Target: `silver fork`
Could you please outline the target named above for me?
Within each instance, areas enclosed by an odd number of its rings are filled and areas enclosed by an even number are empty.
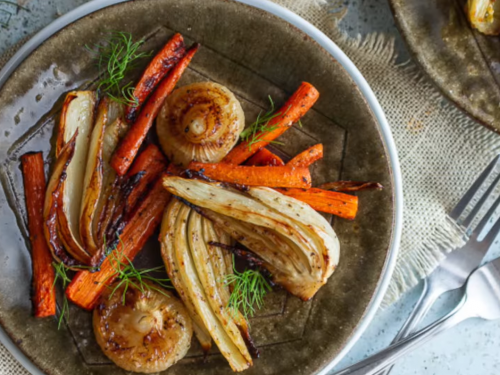
[[[469,277],[464,295],[453,311],[441,319],[409,337],[362,361],[332,375],[372,375],[392,364],[397,360],[417,347],[427,342],[438,334],[469,318],[476,317],[491,320],[500,319],[500,257],[475,270]],[[500,205],[500,197],[499,197],[472,234],[466,246],[486,252],[500,231],[500,217],[481,242],[478,239],[481,233],[492,217],[496,208]]]
[[[446,292],[460,288],[464,285],[471,272],[479,266],[489,247],[484,245],[479,246],[475,244],[472,247],[469,241],[465,246],[450,253],[441,261],[439,265],[424,281],[422,293],[413,310],[394,339],[391,344],[398,342],[413,333],[416,329],[418,325],[426,315],[431,307],[440,296]],[[500,179],[500,173],[489,186],[481,198],[466,217],[461,219],[464,212],[483,185],[496,169],[500,159],[500,155],[497,155],[481,174],[453,209],[449,215],[457,224],[466,228],[468,233],[475,217],[479,213]],[[392,365],[377,375],[388,375],[393,366]]]

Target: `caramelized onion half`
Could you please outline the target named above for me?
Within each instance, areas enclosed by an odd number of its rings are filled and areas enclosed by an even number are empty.
[[[204,162],[219,162],[236,143],[244,126],[244,114],[240,104],[232,92],[222,85],[210,82],[201,82],[182,87],[174,91],[167,99],[157,119],[157,133],[163,150],[172,162],[186,166],[193,160]]]
[[[189,315],[181,302],[171,293],[153,284],[140,290],[133,281],[126,288],[125,284],[115,289],[116,284],[111,285],[101,297],[98,305],[94,311],[93,320],[94,332],[99,345],[108,358],[127,371],[147,373],[156,373],[167,369],[185,356],[190,346],[192,334],[192,324]]]

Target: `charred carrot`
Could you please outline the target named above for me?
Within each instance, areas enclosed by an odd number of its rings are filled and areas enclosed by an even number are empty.
[[[346,194],[314,188],[305,190],[303,189],[275,189],[283,194],[294,198],[308,204],[315,210],[335,215],[346,219],[353,220],[356,215],[358,207],[358,197]]]
[[[159,176],[167,167],[167,161],[164,155],[156,145],[150,143],[137,158],[128,173],[129,178],[140,173],[140,179],[138,183],[130,193],[127,198],[127,207],[130,209],[134,207],[140,197],[146,190],[148,185],[155,181]]]
[[[127,133],[113,156],[110,164],[120,177],[127,172],[148,132],[162,105],[165,99],[172,91],[195,54],[199,47],[199,44],[195,44],[170,72],[166,78],[161,82],[146,103],[137,120]]]
[[[144,150],[141,154],[139,154],[131,168],[127,174],[127,178],[121,186],[119,203],[115,208],[106,230],[108,240],[113,238],[115,233],[119,232],[127,223],[137,208],[138,202],[147,192],[150,187],[167,167],[167,161],[160,150],[156,145],[150,144]]]
[[[180,166],[173,163],[170,163],[167,169],[167,171],[166,173],[170,175],[174,175],[179,176],[185,169]]]
[[[284,166],[285,164],[281,158],[264,147],[253,156],[250,159],[249,158],[245,164],[251,166]]]
[[[137,102],[133,105],[126,106],[125,113],[126,119],[130,122],[134,121],[144,102],[160,81],[169,71],[182,57],[185,53],[185,45],[182,35],[177,33],[168,41],[162,49],[152,60],[147,67],[138,83],[134,89],[133,95]]]
[[[309,83],[303,82],[297,90],[280,109],[277,116],[273,117],[267,125],[268,131],[257,132],[251,141],[243,141],[231,150],[222,162],[230,164],[238,165],[242,163],[261,149],[276,139],[292,126],[296,122],[312,107],[319,97],[318,91]]]
[[[238,166],[222,163],[211,164],[207,163],[191,162],[188,168],[190,170],[202,172],[204,176],[214,180],[236,184],[252,186],[282,187],[299,188],[311,188],[311,177],[308,168],[296,168],[284,166],[278,166],[274,167],[266,166],[257,167],[253,166]]]
[[[316,161],[323,158],[323,144],[318,144],[309,148],[301,153],[297,155],[289,161],[286,165],[296,167],[308,167]]]
[[[32,250],[31,254],[32,258],[33,278],[33,294],[32,299],[35,317],[44,317],[56,315],[56,299],[54,286],[55,274],[52,265],[53,260],[44,236],[43,221],[43,209],[46,187],[42,153],[38,153],[29,153],[22,156],[21,159],[28,218],[28,226]]]
[[[121,234],[119,243],[114,251],[118,259],[123,259],[122,256],[132,260],[140,252],[146,241],[153,233],[160,222],[162,217],[163,211],[171,195],[163,188],[161,179],[158,179],[153,188],[146,197],[140,204],[140,206],[126,226]],[[99,271],[93,273],[87,270],[79,271],[66,289],[66,295],[69,300],[80,307],[89,310],[93,309],[99,297],[108,285],[112,283],[117,276],[115,266],[108,256],[102,264]]]

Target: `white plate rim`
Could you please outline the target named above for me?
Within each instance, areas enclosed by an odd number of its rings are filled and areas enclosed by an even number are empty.
[[[381,135],[386,147],[392,172],[394,192],[394,226],[389,251],[382,274],[373,297],[362,319],[344,347],[332,361],[320,371],[318,375],[326,375],[345,356],[358,340],[371,322],[381,303],[387,289],[395,267],[401,237],[403,218],[403,193],[401,171],[396,147],[391,130],[382,108],[368,83],[354,64],[338,46],[322,32],[310,23],[291,11],[279,5],[267,0],[233,0],[241,3],[263,10],[280,18],[295,26],[313,39],[340,63],[356,84],[374,115],[377,121]],[[37,48],[46,40],[59,31],[75,21],[101,9],[132,0],[93,0],[76,8],[57,19],[36,34],[18,50],[0,71],[0,89],[18,66]],[[44,375],[12,341],[5,331],[0,326],[0,341],[19,362],[33,375]]]

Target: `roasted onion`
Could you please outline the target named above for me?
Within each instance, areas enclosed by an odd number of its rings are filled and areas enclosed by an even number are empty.
[[[156,285],[145,286],[142,290],[138,289],[134,283],[130,283],[127,288],[123,285],[116,289],[114,284],[102,295],[93,315],[93,323],[96,340],[106,356],[119,366],[127,371],[150,373],[164,371],[185,356],[190,346],[192,334],[192,324],[189,315],[181,302],[169,292]],[[124,292],[125,296],[124,304],[122,299]]]
[[[210,82],[201,82],[182,87],[174,91],[167,99],[157,119],[157,133],[163,150],[172,162],[186,166],[190,162],[194,160],[202,162],[219,162],[237,142],[245,123],[243,111],[240,104],[231,91],[221,85]]]

